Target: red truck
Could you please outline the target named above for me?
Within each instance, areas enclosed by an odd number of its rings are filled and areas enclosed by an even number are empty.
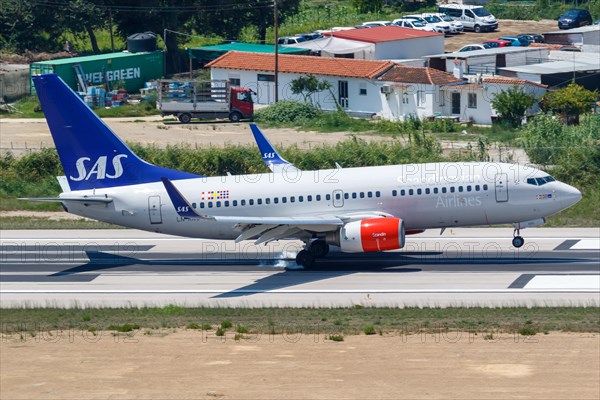
[[[252,119],[254,110],[251,90],[246,88],[232,87],[228,80],[206,80],[202,81],[160,80],[157,86],[157,108],[163,116],[168,115],[175,115],[183,123],[189,123],[192,118],[208,119],[219,118],[228,118],[233,122],[238,122],[242,119]]]

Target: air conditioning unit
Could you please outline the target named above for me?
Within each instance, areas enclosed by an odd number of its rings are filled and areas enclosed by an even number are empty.
[[[380,89],[381,93],[385,94],[389,94],[393,92],[393,90],[392,86],[388,85],[382,85]]]

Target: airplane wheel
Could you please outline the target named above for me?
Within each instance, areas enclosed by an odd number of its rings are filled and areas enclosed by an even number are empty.
[[[315,258],[310,252],[306,250],[302,250],[297,254],[296,258],[296,262],[297,264],[306,268],[310,268],[314,266],[315,262]]]
[[[516,248],[519,248],[523,246],[524,245],[524,241],[523,237],[519,236],[515,236],[512,241],[512,245]]]
[[[316,258],[321,258],[326,256],[329,252],[329,245],[323,240],[317,240],[313,242],[309,245],[308,251]]]

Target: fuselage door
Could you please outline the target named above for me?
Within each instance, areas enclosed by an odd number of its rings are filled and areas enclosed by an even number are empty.
[[[342,190],[335,190],[332,192],[333,200],[333,206],[338,208],[343,207],[344,203],[344,199],[343,195],[344,195]]]
[[[495,182],[495,186],[496,202],[508,202],[508,178],[507,174],[503,173],[498,173],[500,174],[496,174]]]
[[[149,216],[151,224],[162,224],[161,206],[160,201],[160,196],[156,195],[154,196],[148,196],[148,204]]]

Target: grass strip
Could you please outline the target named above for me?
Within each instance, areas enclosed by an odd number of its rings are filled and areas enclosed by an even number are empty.
[[[367,331],[378,334],[390,332],[400,332],[408,334],[427,332],[463,331],[468,332],[500,332],[526,334],[546,333],[552,331],[600,333],[600,307],[541,307],[525,308],[517,307],[495,308],[386,308],[364,307],[360,305],[344,308],[188,308],[175,305],[168,305],[164,307],[151,308],[26,308],[0,309],[0,327],[2,334],[9,334],[57,330],[81,330],[85,331],[176,328],[200,329],[204,330],[231,329],[242,326],[245,332],[274,334],[294,332],[336,334],[360,334]]]
[[[47,229],[125,229],[124,227],[98,221],[91,220],[83,218],[77,219],[58,219],[56,220],[47,218],[20,216],[11,216],[9,217],[0,217],[0,230],[24,230]]]

